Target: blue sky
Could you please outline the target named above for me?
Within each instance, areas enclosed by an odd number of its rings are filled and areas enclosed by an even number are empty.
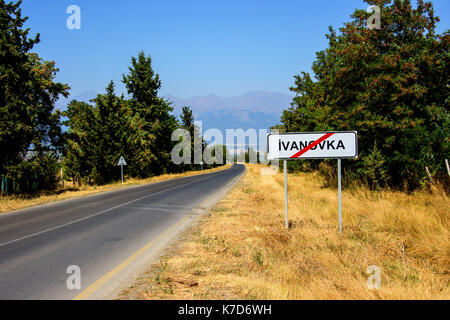
[[[288,89],[293,83],[293,76],[301,71],[310,71],[316,52],[327,47],[326,35],[329,24],[339,29],[356,8],[365,9],[369,6],[361,0],[318,0],[274,1],[254,0],[200,1],[192,0],[172,1],[130,0],[126,1],[86,0],[23,0],[22,11],[30,18],[26,26],[31,28],[31,34],[41,33],[41,43],[33,49],[47,60],[54,60],[60,71],[56,80],[69,84],[72,88],[71,94],[76,95],[88,90],[102,92],[110,80],[115,80],[119,94],[125,90],[121,82],[121,75],[126,72],[131,58],[141,50],[152,56],[154,68],[162,80],[161,95],[171,94],[183,98],[213,93],[224,96],[234,96],[253,90],[267,90],[290,94]],[[434,0],[433,5],[441,20],[437,31],[442,32],[449,28],[450,0]],[[67,13],[66,8],[73,3],[81,8],[81,30],[70,30],[66,28]]]

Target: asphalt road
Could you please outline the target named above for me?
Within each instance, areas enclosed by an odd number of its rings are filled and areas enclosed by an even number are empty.
[[[231,186],[245,170],[245,166],[235,164],[230,169],[207,174],[170,180],[152,184],[128,188],[36,207],[0,216],[0,299],[24,299],[28,300],[41,299],[96,299],[106,297],[117,287],[116,283],[129,278],[132,267],[137,268],[137,264],[146,264],[162,247],[201,211],[201,207]],[[74,274],[67,273],[67,268],[74,265],[80,268],[81,288],[69,290],[67,286],[67,279]]]

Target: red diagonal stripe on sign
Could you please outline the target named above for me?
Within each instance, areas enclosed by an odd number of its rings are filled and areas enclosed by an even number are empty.
[[[333,133],[327,133],[322,137],[306,147],[297,153],[292,156],[291,155],[291,159],[297,158],[321,143],[333,135],[335,134]]]

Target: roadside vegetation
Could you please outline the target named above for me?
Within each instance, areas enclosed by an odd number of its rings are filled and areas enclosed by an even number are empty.
[[[377,5],[380,9],[381,29],[371,29],[367,28],[367,21],[371,15],[364,10],[355,10],[350,20],[337,31],[331,27],[327,35],[328,47],[317,54],[312,66],[313,74],[303,72],[295,76],[295,83],[290,90],[296,95],[291,108],[285,110],[277,129],[284,132],[339,131],[358,131],[360,160],[347,163],[347,175],[374,189],[386,187],[409,191],[428,186],[430,180],[438,180],[449,188],[449,173],[445,161],[450,158],[449,69],[449,55],[450,33],[448,29],[440,35],[435,28],[439,20],[431,2],[404,0],[366,0],[368,5]],[[296,162],[289,162],[290,170],[321,170],[326,178],[336,179],[335,168],[328,166],[318,168],[323,161]]]
[[[449,221],[450,201],[442,191],[406,193],[394,191],[374,191],[364,188],[343,191],[343,235],[338,234],[337,190],[323,187],[324,179],[316,173],[303,173],[289,174],[289,211],[291,228],[287,232],[284,227],[284,208],[283,175],[265,176],[260,175],[261,165],[247,165],[247,174],[228,196],[220,202],[202,222],[192,229],[178,245],[170,250],[161,260],[139,279],[133,288],[123,293],[122,298],[153,299],[450,299]],[[369,290],[367,284],[367,267],[377,265],[381,271],[381,288]]]
[[[55,109],[55,103],[62,97],[69,97],[71,86],[54,81],[59,70],[54,61],[45,61],[31,50],[40,42],[40,35],[31,38],[29,29],[24,27],[28,17],[22,17],[21,1],[11,2],[0,0],[0,79],[0,191],[1,195],[39,194],[44,191],[51,192],[58,189],[61,169],[65,180],[75,181],[79,187],[110,184],[120,180],[120,171],[116,169],[120,157],[124,156],[128,164],[127,171],[131,177],[142,179],[168,174],[202,169],[201,163],[193,164],[194,147],[192,142],[191,162],[179,166],[172,162],[171,153],[175,145],[183,141],[172,141],[172,133],[179,128],[189,131],[191,142],[199,132],[194,123],[193,113],[189,106],[185,106],[179,119],[174,113],[170,103],[159,96],[161,85],[160,75],[153,70],[151,57],[142,51],[132,58],[127,74],[122,74],[122,81],[130,98],[116,94],[114,81],[109,82],[104,93],[99,95],[88,103],[73,100],[62,110]],[[201,152],[207,155],[213,152],[214,148],[208,148],[205,141],[200,140]],[[204,161],[203,169],[214,168],[220,160],[215,162]]]
[[[38,194],[28,195],[24,194],[20,195],[13,195],[6,197],[0,197],[0,215],[9,212],[29,207],[52,202],[70,199],[123,188],[130,186],[146,184],[184,177],[213,172],[227,169],[231,167],[231,163],[226,165],[201,171],[187,171],[182,173],[172,174],[165,174],[149,178],[143,179],[134,178],[126,179],[124,183],[118,182],[100,186],[95,186],[85,185],[79,186],[73,183],[69,183],[63,188],[61,187],[54,191],[49,191]]]

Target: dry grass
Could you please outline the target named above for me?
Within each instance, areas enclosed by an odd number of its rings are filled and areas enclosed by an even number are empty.
[[[450,203],[446,195],[421,193],[407,194],[396,192],[344,191],[343,196],[344,233],[341,237],[338,232],[337,190],[323,188],[320,178],[313,174],[289,175],[290,219],[292,226],[288,233],[284,228],[283,178],[281,174],[273,176],[260,176],[258,165],[249,165],[247,175],[223,201],[217,205],[211,214],[188,234],[185,240],[139,281],[135,288],[129,290],[122,298],[165,299],[443,299],[450,299],[449,280],[449,223]],[[366,283],[369,276],[366,272],[369,265],[377,265],[381,270],[381,290],[369,290]]]
[[[135,185],[139,185],[152,183],[167,180],[195,175],[203,173],[208,173],[226,169],[232,165],[228,164],[223,166],[212,169],[201,171],[193,171],[177,174],[166,174],[146,179],[128,179],[123,183],[119,182],[102,186],[87,186],[77,187],[70,183],[66,183],[66,188],[50,194],[42,194],[38,196],[16,196],[0,197],[0,214],[9,212],[46,203],[70,199],[118,189],[124,188]]]

